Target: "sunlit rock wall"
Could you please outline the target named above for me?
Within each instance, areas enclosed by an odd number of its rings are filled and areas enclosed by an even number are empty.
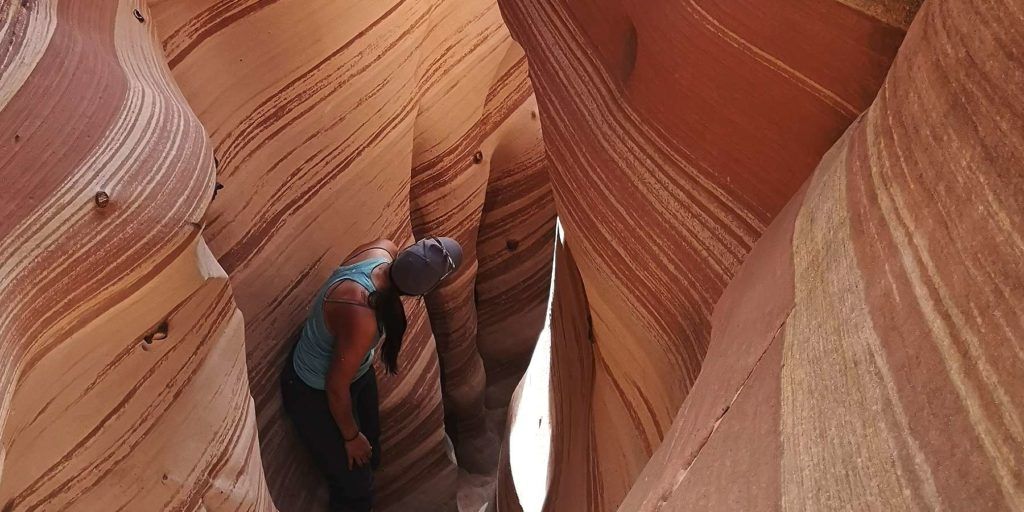
[[[442,361],[464,352],[477,358],[475,368],[451,364],[446,395],[453,427],[480,425],[461,439],[480,448],[463,452],[459,462],[493,481],[500,425],[488,425],[484,402],[488,387],[497,390],[487,405],[501,415],[544,321],[554,220],[538,121],[522,50],[510,39],[494,2],[213,2],[158,0],[150,2],[0,2],[0,173],[3,177],[0,290],[5,307],[0,323],[1,501],[5,508],[273,510],[307,510],[320,505],[325,493],[281,414],[276,379],[312,293],[327,273],[358,243],[383,236],[407,243],[416,230],[456,236],[485,273],[472,264],[443,293],[453,293],[434,313],[442,335]],[[442,510],[456,506],[457,471],[444,431],[439,365],[425,308],[411,300],[411,327],[399,378],[382,378],[385,459],[378,477],[381,508],[396,510]],[[474,317],[476,284],[484,291],[481,319]],[[488,334],[484,358],[476,347],[477,328]],[[510,301],[518,306],[506,317],[500,312]]]
[[[490,150],[491,160],[488,186],[483,208],[478,244],[479,264],[475,290],[478,324],[477,343],[487,375],[485,405],[490,412],[503,410],[527,368],[539,333],[543,329],[549,300],[555,233],[555,210],[548,178],[548,162],[539,130],[535,98],[531,97],[519,107],[485,144]],[[515,71],[527,86],[525,60],[521,60]]]
[[[785,509],[790,510],[1020,510],[1024,505],[1024,430],[1024,362],[1022,358],[1024,277],[1021,271],[1024,194],[1024,110],[1015,99],[1024,84],[1024,5],[1018,1],[925,2],[875,102],[823,158],[813,176],[764,235],[716,307],[710,348],[704,369],[663,444],[620,509],[632,511]]]
[[[543,511],[578,510],[597,510],[600,494],[596,492],[594,478],[596,471],[593,458],[592,391],[594,371],[594,357],[586,290],[569,246],[561,242],[557,248],[551,324],[551,370],[550,375],[551,413],[551,455],[549,461],[549,490],[543,507]]]
[[[171,78],[153,28],[136,1],[38,1],[0,2],[0,227],[0,506],[5,510],[274,510],[264,480],[246,371],[242,320],[225,273],[205,245],[203,223],[214,189],[214,162],[206,135]]]
[[[277,375],[312,294],[326,276],[356,245],[382,236],[409,243],[413,233],[454,236],[466,247],[465,269],[427,303],[433,311],[429,322],[420,301],[408,301],[413,319],[398,378],[381,377],[384,461],[377,478],[381,505],[394,510],[438,510],[455,504],[457,476],[444,434],[441,384],[460,466],[492,475],[500,434],[487,429],[483,398],[487,379],[475,339],[474,289],[477,259],[492,262],[505,247],[476,247],[485,198],[494,195],[495,234],[502,234],[501,220],[526,209],[524,221],[512,230],[537,245],[554,216],[545,174],[539,165],[521,170],[514,178],[528,183],[518,191],[505,187],[507,168],[540,159],[539,123],[526,103],[531,94],[523,53],[510,38],[494,1],[346,1],[210,2],[194,0],[156,0],[151,3],[167,57],[178,83],[212,136],[219,163],[217,180],[224,185],[210,213],[209,245],[227,269],[247,320],[247,352],[268,481],[278,506],[285,511],[308,509],[323,500],[320,482],[294,438],[278,404]],[[480,279],[492,298],[516,293],[516,285],[550,273],[550,258],[509,270],[514,282]],[[512,343],[540,331],[542,325],[535,320],[507,333]],[[542,319],[546,302],[516,310]],[[519,206],[539,196],[548,210]],[[506,319],[493,312],[482,328]],[[431,324],[438,337],[437,353],[431,335]],[[489,181],[492,167],[499,181]]]
[[[415,126],[411,196],[413,231],[419,236],[447,234],[464,244],[464,265],[457,276],[426,298],[440,358],[447,424],[460,466],[473,473],[492,473],[496,466],[503,425],[488,418],[503,417],[505,407],[528,362],[546,311],[554,233],[554,213],[539,122],[522,49],[510,37],[494,0],[442,1],[431,19],[430,33],[422,43],[419,75],[421,96]]]
[[[209,244],[230,275],[247,322],[247,356],[268,481],[278,506],[284,511],[312,509],[322,503],[324,487],[280,408],[278,376],[312,296],[324,279],[358,244],[386,236],[401,242],[410,239],[408,187],[413,126],[417,107],[416,64],[432,6],[420,3],[297,2],[241,3],[233,4],[170,0],[151,3],[169,64],[186,97],[211,134],[219,164],[217,180],[224,185],[209,215]],[[455,472],[445,447],[436,361],[424,310],[414,302],[399,378],[387,378],[381,373],[384,466],[378,478],[382,503],[400,501],[395,489],[404,485],[404,494],[435,505],[454,496]]]
[[[508,0],[499,2],[515,39],[525,48],[544,126],[545,143],[552,162],[551,179],[558,212],[586,291],[593,353],[593,383],[589,407],[571,413],[590,415],[592,442],[576,444],[589,460],[592,510],[614,510],[665,435],[698,374],[709,342],[712,308],[751,247],[844,130],[872,102],[917,6],[918,1],[856,2],[804,0],[764,3],[694,0],[681,2]],[[552,495],[576,492],[553,485]]]

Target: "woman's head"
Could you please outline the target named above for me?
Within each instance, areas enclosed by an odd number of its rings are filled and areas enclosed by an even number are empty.
[[[458,268],[462,260],[462,250],[458,243],[449,238],[429,237],[418,242],[400,252],[390,266],[389,275],[393,286],[375,292],[371,299],[371,304],[383,326],[385,337],[381,346],[381,358],[388,373],[396,374],[399,354],[407,326],[407,321],[401,295],[423,295],[435,289],[441,282]]]
[[[452,274],[461,264],[463,255],[461,246],[454,239],[442,237],[427,237],[402,250],[391,265],[390,274],[392,282],[402,295],[422,296],[435,289],[444,279]]]

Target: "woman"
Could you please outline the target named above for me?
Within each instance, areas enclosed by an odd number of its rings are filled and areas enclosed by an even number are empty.
[[[380,240],[360,247],[331,274],[315,296],[297,343],[288,358],[281,379],[284,409],[296,426],[300,437],[327,478],[330,492],[330,511],[370,511],[373,503],[373,472],[380,460],[379,405],[373,359],[379,345],[383,364],[388,373],[395,374],[407,320],[400,296],[421,296],[434,289],[460,265],[462,249],[453,239],[429,237],[400,252],[392,241]]]

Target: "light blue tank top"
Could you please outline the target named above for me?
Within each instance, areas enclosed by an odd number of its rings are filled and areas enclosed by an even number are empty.
[[[304,324],[293,358],[293,366],[298,376],[309,386],[321,390],[325,389],[325,382],[328,369],[333,356],[335,339],[326,326],[324,315],[324,302],[327,295],[335,285],[343,281],[353,281],[364,287],[370,294],[374,293],[376,289],[371,277],[371,272],[377,267],[390,261],[384,258],[372,258],[352,264],[340,267],[331,274],[315,296]],[[371,367],[377,344],[382,336],[378,325],[378,333],[370,349],[364,358],[353,380],[362,377]]]

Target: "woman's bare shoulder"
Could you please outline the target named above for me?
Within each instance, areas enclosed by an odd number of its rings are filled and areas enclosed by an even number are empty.
[[[328,294],[324,306],[325,319],[331,332],[337,332],[337,327],[347,323],[373,320],[375,316],[373,311],[368,304],[369,295],[365,288],[353,281],[343,281],[333,288]]]
[[[352,302],[365,304],[369,295],[365,288],[357,282],[349,280],[345,280],[336,284],[327,294],[328,303],[335,302]]]

